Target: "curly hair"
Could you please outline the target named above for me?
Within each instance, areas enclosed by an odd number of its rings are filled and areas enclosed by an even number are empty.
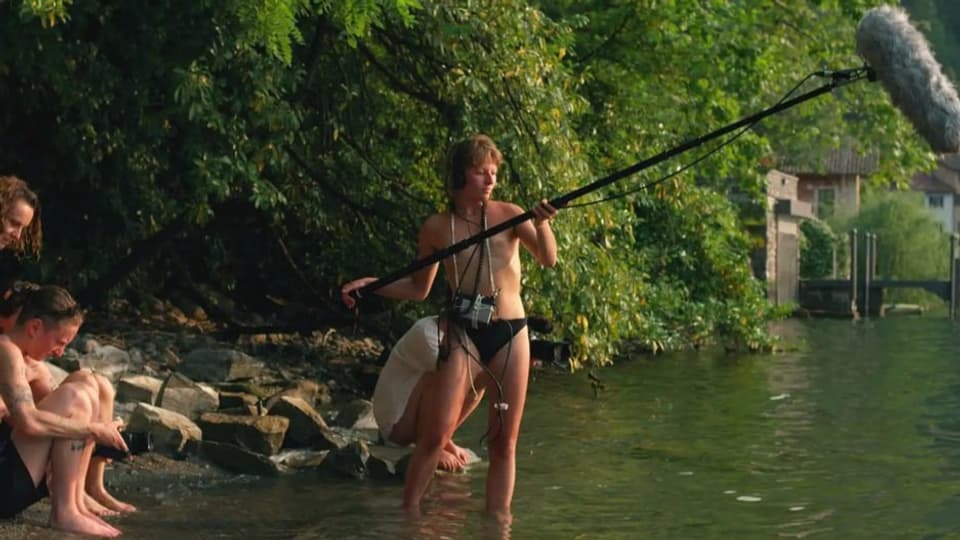
[[[34,210],[34,216],[30,224],[26,226],[23,232],[12,249],[20,254],[27,254],[38,258],[42,242],[41,208],[39,198],[28,186],[26,182],[15,176],[0,176],[0,216],[5,217],[18,201],[23,201]]]

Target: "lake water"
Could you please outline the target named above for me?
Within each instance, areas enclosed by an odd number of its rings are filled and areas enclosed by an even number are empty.
[[[794,351],[773,355],[683,354],[636,358],[597,372],[606,386],[596,398],[585,374],[540,373],[531,385],[520,445],[513,523],[508,529],[494,525],[483,515],[484,466],[463,474],[439,477],[418,519],[408,518],[398,509],[402,486],[322,481],[308,475],[268,480],[239,479],[224,487],[183,492],[175,497],[134,499],[142,512],[118,522],[130,538],[293,538],[297,539],[408,538],[716,539],[721,538],[960,538],[960,334],[956,325],[942,319],[883,319],[855,324],[848,321],[788,321],[777,328]],[[485,415],[475,415],[460,433],[458,443],[475,449],[485,430]]]

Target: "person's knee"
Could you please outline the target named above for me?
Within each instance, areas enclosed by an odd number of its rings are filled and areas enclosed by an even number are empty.
[[[98,373],[94,373],[93,376],[96,383],[101,401],[114,400],[116,393],[115,389],[111,381],[105,376]]]
[[[56,391],[63,402],[67,403],[67,407],[71,413],[76,414],[89,416],[94,410],[95,406],[95,401],[88,387],[82,383],[72,382],[61,385]]]
[[[417,434],[417,445],[433,449],[444,447],[451,438],[456,427],[455,422],[440,421],[432,423],[428,426],[423,427]]]
[[[518,436],[501,432],[496,434],[490,439],[488,449],[489,460],[504,460],[513,458],[516,454],[518,442]]]
[[[71,383],[85,386],[87,388],[99,394],[100,386],[96,374],[89,370],[85,369],[80,369],[71,373],[64,379],[64,383]]]

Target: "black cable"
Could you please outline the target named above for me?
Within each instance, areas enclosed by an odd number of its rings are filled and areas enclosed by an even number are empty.
[[[736,140],[759,123],[760,119],[745,126],[723,141],[697,158],[676,170],[653,181],[633,189],[594,201],[576,204],[568,204],[566,208],[585,207],[629,196],[642,190],[647,189],[665,181],[685,171],[707,159]],[[503,427],[503,393],[502,382],[505,377],[509,365],[512,342],[515,335],[512,327],[508,321],[507,323],[511,336],[507,343],[507,352],[500,378],[495,377],[490,369],[477,359],[497,386],[499,401],[495,406],[499,418],[498,433]],[[782,104],[802,86],[816,74],[810,73],[786,92],[774,106]],[[493,426],[488,426],[487,430],[480,440],[481,444],[490,433]],[[479,280],[480,265],[478,265],[478,278]],[[481,247],[481,259],[483,248]]]
[[[573,204],[569,204],[564,208],[577,208],[590,206],[626,197],[659,184],[687,170],[715,154],[720,150],[732,143],[746,132],[758,124],[760,119],[743,127],[726,140],[721,142],[717,145],[696,159],[674,171],[653,181],[632,189],[593,201]],[[816,75],[814,72],[806,76],[785,94],[781,98],[774,106],[782,104],[804,84]]]
[[[506,368],[505,363],[504,374],[498,379],[492,371],[478,356],[473,354],[467,346],[466,341],[469,337],[463,327],[455,321],[448,317],[448,333],[454,328],[460,331],[458,338],[461,349],[469,361],[475,362],[492,380],[497,390],[498,404],[503,403],[503,390],[502,381]],[[478,264],[474,283],[475,285],[473,295],[477,295],[479,289],[486,243],[481,243],[473,249],[457,279],[457,286],[452,295],[454,299],[460,294],[466,273],[475,256],[479,255]],[[502,430],[503,420],[501,407],[497,404],[496,409],[498,411],[499,427],[498,431]],[[490,432],[492,427],[488,427],[487,431],[480,439],[481,444]],[[449,336],[447,342],[447,351],[446,358],[449,358]],[[508,354],[507,361],[509,361],[509,347],[512,343],[512,336],[508,343]],[[468,225],[474,222],[463,218]],[[483,211],[485,219],[486,208],[484,204]],[[473,379],[471,378],[471,387],[474,388]],[[481,230],[486,230],[481,222]],[[456,242],[455,237],[450,240]],[[442,345],[438,343],[438,349]],[[452,211],[453,216],[457,215]]]
[[[509,320],[504,320],[509,330],[510,336],[506,345],[506,356],[504,360],[504,366],[499,380],[494,377],[491,370],[487,367],[487,371],[491,378],[497,386],[499,400],[495,407],[498,417],[498,433],[490,438],[490,440],[495,439],[503,428],[503,410],[502,405],[504,404],[502,382],[506,375],[511,356],[512,348],[512,342],[516,335],[514,334],[512,325]],[[488,426],[487,430],[479,440],[480,444],[485,440],[491,431],[492,427]]]

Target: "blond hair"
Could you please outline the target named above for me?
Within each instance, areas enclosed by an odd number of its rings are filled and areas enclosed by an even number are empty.
[[[452,206],[452,193],[463,188],[466,182],[465,173],[468,167],[481,165],[487,161],[492,159],[498,167],[503,157],[501,152],[497,147],[495,143],[489,136],[482,134],[475,134],[452,145],[447,153],[445,164],[444,179],[446,190]]]

